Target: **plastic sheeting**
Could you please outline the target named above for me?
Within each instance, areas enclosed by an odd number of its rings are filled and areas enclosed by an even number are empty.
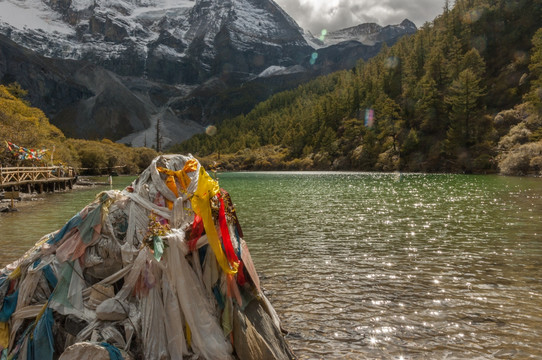
[[[165,318],[167,315],[164,311],[161,290],[158,286],[154,286],[142,300],[142,339],[145,344],[144,353],[144,358],[148,359],[165,360],[169,358],[168,354],[167,337],[165,323]]]
[[[164,312],[168,315],[164,317],[165,323],[167,346],[171,359],[182,359],[182,357],[189,354],[188,347],[186,343],[183,326],[185,323],[178,299],[168,280],[167,273],[162,276]]]
[[[52,360],[54,352],[54,342],[52,328],[54,322],[52,310],[47,308],[39,320],[33,332],[33,338],[28,344],[29,348],[27,360]]]
[[[81,268],[78,261],[71,261],[63,263],[58,284],[50,299],[49,306],[57,311],[61,314],[66,315],[72,314],[78,316],[84,313],[83,306],[83,299],[84,281],[81,277]]]
[[[179,301],[187,322],[191,330],[192,342],[195,351],[207,359],[231,359],[232,348],[230,344],[225,340],[217,320],[213,313],[212,307],[209,300],[202,290],[198,283],[196,275],[184,257],[179,243],[185,239],[178,238],[170,238],[170,246],[169,250],[166,254],[166,258],[168,262],[167,275],[169,280],[177,294]],[[183,273],[183,276],[176,276],[177,272]]]

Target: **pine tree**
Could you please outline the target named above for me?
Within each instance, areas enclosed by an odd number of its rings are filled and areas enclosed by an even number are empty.
[[[160,132],[161,131],[160,126],[160,120],[158,117],[156,125],[156,151],[159,152],[161,151],[161,142],[162,138]]]
[[[461,63],[463,55],[462,45],[459,39],[455,36],[450,38],[448,43],[446,45],[447,49],[446,50],[445,57],[446,61],[445,65],[446,69],[446,74],[449,79],[456,79],[461,71]]]
[[[404,65],[402,73],[402,79],[401,106],[405,114],[405,117],[409,119],[409,123],[413,124],[417,122],[413,118],[415,115],[415,104],[417,100],[416,96],[418,79],[417,74],[417,68],[415,58],[416,58],[415,51],[413,50],[405,56]]]
[[[385,142],[389,139],[391,139],[391,143],[394,153],[398,153],[400,146],[400,135],[404,127],[404,123],[401,114],[401,108],[397,103],[386,95],[383,94],[377,101],[375,105],[375,115],[376,119],[375,123],[379,134],[379,138]]]
[[[477,49],[473,48],[467,52],[463,57],[461,61],[461,69],[463,70],[467,69],[471,69],[476,76],[482,77],[485,73],[486,65],[483,59],[479,53]]]
[[[447,76],[448,76],[445,66],[446,68],[447,63],[445,59],[444,54],[445,48],[440,41],[435,43],[429,55],[424,67],[425,71],[425,76],[430,77],[435,83],[438,89],[442,90],[446,85],[448,81]]]
[[[444,116],[442,100],[436,81],[430,76],[424,76],[421,80],[419,84],[418,90],[420,94],[419,99],[416,105],[416,119],[418,120],[419,128],[426,133],[437,133],[444,128],[446,128],[446,123],[444,120]]]
[[[482,98],[485,94],[484,87],[480,84],[481,78],[475,74],[473,70],[469,68],[460,73],[458,77],[452,84],[450,89],[450,93],[446,98],[446,102],[450,107],[450,116],[451,122],[447,137],[448,142],[452,148],[468,146],[473,145],[476,137],[476,121],[479,121],[485,109],[482,103]]]

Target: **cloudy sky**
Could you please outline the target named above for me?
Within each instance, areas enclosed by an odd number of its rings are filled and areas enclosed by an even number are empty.
[[[316,35],[321,33],[322,29],[332,31],[364,23],[373,22],[383,26],[393,24],[397,24],[406,18],[412,21],[419,27],[427,21],[432,21],[437,15],[441,13],[444,5],[444,0],[275,0],[300,26]]]

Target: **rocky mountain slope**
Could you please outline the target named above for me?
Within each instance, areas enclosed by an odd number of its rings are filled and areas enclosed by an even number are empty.
[[[229,116],[249,111],[252,106],[275,92],[290,88],[319,74],[350,67],[360,58],[368,58],[376,54],[382,42],[392,43],[401,36],[416,31],[415,26],[406,20],[399,25],[384,27],[368,24],[330,34],[327,39],[313,39],[306,33],[273,0],[24,0],[5,0],[0,3],[0,77],[2,83],[17,81],[30,91],[32,104],[44,109],[53,122],[69,136],[89,138],[107,137],[138,146],[151,145],[156,137],[156,123],[159,118],[164,144],[182,141],[210,124]]]
[[[375,23],[365,23],[355,26],[327,33],[321,36],[322,43],[326,46],[335,45],[347,41],[356,41],[366,45],[374,45],[381,42],[393,42],[393,40],[406,34],[412,34],[416,32],[417,28],[414,23],[407,19],[396,25],[381,26]]]

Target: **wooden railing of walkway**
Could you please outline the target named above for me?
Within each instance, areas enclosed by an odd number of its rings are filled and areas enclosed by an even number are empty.
[[[34,190],[38,192],[49,191],[54,191],[58,189],[64,189],[67,187],[71,188],[76,179],[76,173],[74,168],[70,167],[58,167],[0,167],[0,188],[8,189],[9,188],[29,192]]]

